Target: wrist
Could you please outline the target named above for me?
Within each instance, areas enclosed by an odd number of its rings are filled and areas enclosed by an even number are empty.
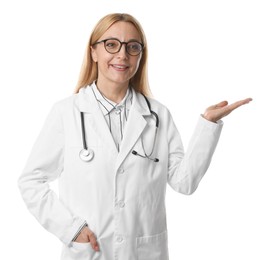
[[[209,118],[207,115],[203,114],[201,114],[202,117],[208,121],[212,122],[213,123],[217,123],[218,120],[212,119],[214,118]]]

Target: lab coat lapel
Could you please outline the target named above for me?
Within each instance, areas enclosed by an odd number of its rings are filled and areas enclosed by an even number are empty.
[[[112,152],[118,153],[117,148],[114,141],[104,117],[104,116],[98,105],[98,103],[93,93],[92,88],[88,86],[85,90],[84,88],[79,91],[79,107],[80,111],[85,112],[85,120],[87,120],[86,124],[90,124],[90,125],[105,145],[108,149]],[[89,148],[89,136],[87,139],[87,144]]]
[[[150,115],[150,112],[148,107],[144,98],[141,94],[137,93],[133,90],[133,102],[129,113],[128,120],[125,126],[124,133],[124,137],[121,143],[120,151],[117,158],[116,165],[116,169],[118,169],[125,158],[131,151],[136,142],[141,135],[146,126],[147,122],[144,117],[144,115]]]

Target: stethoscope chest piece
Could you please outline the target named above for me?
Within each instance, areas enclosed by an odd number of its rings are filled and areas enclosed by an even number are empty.
[[[82,135],[83,149],[80,151],[79,156],[82,161],[87,162],[91,161],[93,159],[94,155],[94,151],[91,149],[87,147],[86,139],[85,134],[85,127],[84,116],[84,112],[81,111],[80,113],[81,119],[81,129]],[[157,158],[151,158],[151,157],[153,153],[156,141],[157,134],[157,130],[159,126],[159,118],[157,114],[153,111],[152,112],[150,103],[147,98],[143,95],[145,99],[151,114],[152,115],[155,117],[156,125],[156,130],[152,149],[150,153],[148,154],[146,154],[142,138],[141,137],[142,146],[144,151],[144,155],[137,152],[138,151],[133,150],[132,153],[133,154],[141,157],[146,158],[155,162],[159,162],[159,159]]]
[[[92,160],[94,156],[94,154],[93,150],[92,150],[88,148],[89,149],[82,149],[79,154],[81,160],[85,162],[88,162]]]

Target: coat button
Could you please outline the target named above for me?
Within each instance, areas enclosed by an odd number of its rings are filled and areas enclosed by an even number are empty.
[[[118,171],[119,174],[123,174],[124,173],[124,169],[122,168],[121,167]]]
[[[121,108],[117,108],[115,112],[118,116],[121,112]]]
[[[121,200],[118,202],[118,206],[121,208],[123,208],[125,205],[124,201]]]
[[[116,239],[117,242],[121,243],[123,241],[123,237],[122,236],[118,236]]]

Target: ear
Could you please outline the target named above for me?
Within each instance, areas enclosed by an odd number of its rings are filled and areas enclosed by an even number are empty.
[[[91,51],[91,55],[94,62],[97,62],[98,61],[97,56],[96,49],[91,46],[90,47]]]

